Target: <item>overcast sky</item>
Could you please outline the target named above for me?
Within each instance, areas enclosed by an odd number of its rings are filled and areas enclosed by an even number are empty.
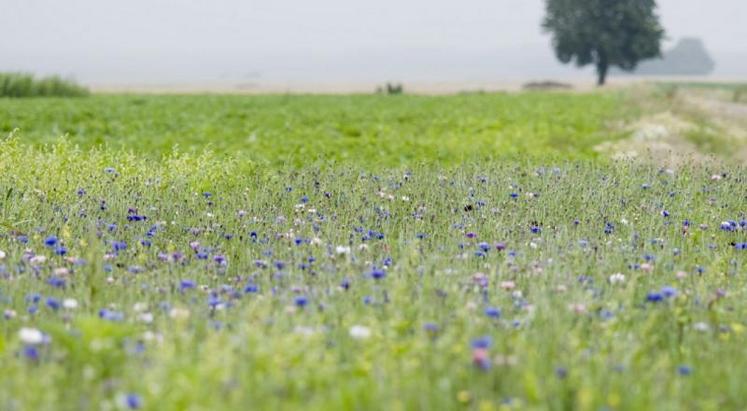
[[[554,62],[548,38],[540,28],[544,0],[117,0],[0,0],[0,70],[22,70],[43,73],[58,72],[91,83],[236,81],[259,82],[307,81],[326,82],[376,81],[390,79],[434,81],[491,80],[544,76],[565,76],[578,74],[575,68],[564,68]],[[717,74],[747,76],[747,0],[659,0],[660,13],[669,37],[700,36],[717,60]]]

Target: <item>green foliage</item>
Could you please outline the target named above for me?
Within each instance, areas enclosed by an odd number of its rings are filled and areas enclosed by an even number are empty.
[[[62,135],[82,148],[101,147],[121,148],[155,159],[171,152],[176,144],[182,152],[200,152],[207,147],[219,155],[229,154],[238,159],[273,165],[301,165],[319,162],[355,163],[367,166],[393,166],[423,162],[454,166],[467,162],[516,157],[565,156],[575,158],[590,158],[596,156],[593,147],[603,141],[620,137],[621,133],[609,131],[609,122],[630,116],[631,107],[620,93],[537,93],[524,94],[468,94],[452,96],[401,95],[396,98],[380,95],[326,96],[153,96],[95,95],[85,99],[68,99],[0,100],[0,134],[19,128],[18,137],[27,143],[42,144],[56,141]]]
[[[598,84],[604,85],[608,69],[614,65],[624,70],[633,70],[641,60],[661,56],[660,43],[664,36],[664,31],[660,24],[656,11],[656,2],[652,0],[546,0],[546,16],[542,27],[552,34],[554,47],[557,58],[564,63],[574,61],[579,66],[593,64],[597,67]]]
[[[26,97],[49,97],[53,96],[62,97],[76,97],[85,96],[89,94],[88,90],[72,81],[64,79],[58,76],[52,76],[36,79],[32,74],[22,73],[0,73],[0,97],[11,97],[15,98]]]

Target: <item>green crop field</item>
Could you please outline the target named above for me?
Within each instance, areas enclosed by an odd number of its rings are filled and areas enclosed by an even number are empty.
[[[0,98],[0,189],[0,410],[369,410],[735,410],[747,408],[747,171],[738,154],[744,146],[735,121],[695,110],[676,92],[618,91],[583,93],[466,94],[451,96],[170,96],[96,95],[78,98]],[[662,158],[621,160],[598,147],[606,143],[619,150],[652,145],[652,141],[690,152],[685,162]],[[717,140],[732,149],[721,158],[703,148]]]
[[[415,162],[435,162],[454,166],[466,161],[514,158],[518,155],[527,156],[559,155],[574,158],[593,156],[592,146],[616,136],[607,129],[607,123],[630,114],[633,109],[625,104],[623,94],[530,93],[526,94],[477,94],[439,97],[362,95],[344,96],[134,96],[101,95],[83,99],[0,99],[0,132],[9,133],[18,127],[20,141],[38,144],[53,142],[63,135],[81,148],[100,147],[130,151],[155,158],[171,152],[176,144],[181,151],[199,153],[207,147],[214,152],[261,164],[303,166],[323,159],[378,166],[404,165]]]

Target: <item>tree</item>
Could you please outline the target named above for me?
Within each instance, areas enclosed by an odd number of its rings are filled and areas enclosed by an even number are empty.
[[[617,66],[626,71],[633,71],[640,60],[661,56],[661,41],[664,36],[664,31],[660,24],[655,0],[546,0],[546,15],[542,25],[544,30],[551,33],[555,54],[560,61],[567,64],[573,60],[579,67],[591,64],[596,66],[598,85],[604,85],[610,66]]]

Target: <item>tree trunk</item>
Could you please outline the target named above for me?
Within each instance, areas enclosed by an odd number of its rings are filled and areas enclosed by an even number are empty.
[[[606,57],[602,52],[596,66],[597,70],[597,76],[598,80],[597,82],[597,86],[604,86],[606,82],[606,79],[609,67]]]

